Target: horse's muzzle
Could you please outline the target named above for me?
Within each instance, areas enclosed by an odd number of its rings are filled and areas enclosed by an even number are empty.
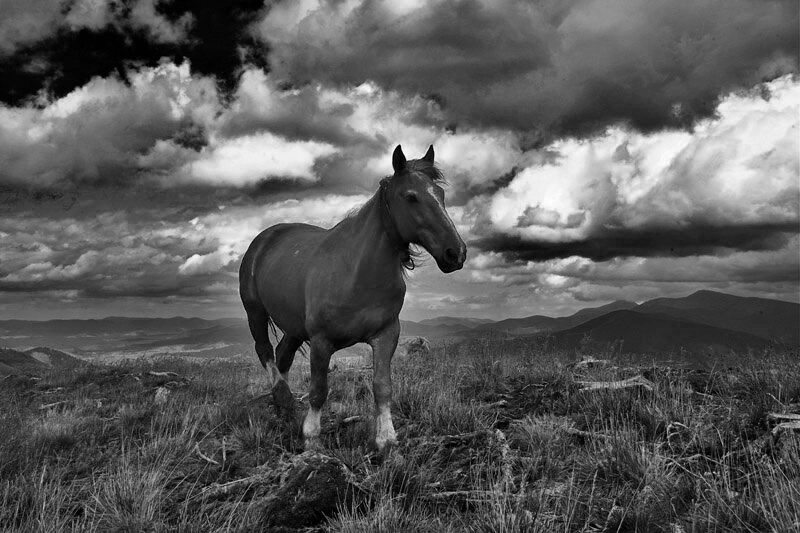
[[[441,271],[445,273],[450,273],[461,269],[466,259],[466,247],[463,243],[457,248],[449,248],[445,249],[442,260],[437,262]]]

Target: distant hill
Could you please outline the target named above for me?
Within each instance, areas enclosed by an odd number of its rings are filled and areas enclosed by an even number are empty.
[[[75,353],[88,354],[100,354],[108,352],[144,350],[179,344],[225,343],[252,343],[245,319],[222,319],[212,320],[178,317],[160,318],[109,317],[104,319],[31,321],[13,320],[0,321],[0,344],[23,351],[33,346],[46,346]]]
[[[570,316],[556,319],[562,324],[572,324],[568,327],[574,327],[582,323],[613,311],[626,310],[637,308],[637,303],[624,300],[618,300],[602,306],[582,309]]]
[[[7,348],[0,348],[0,375],[21,374],[40,371],[52,368],[59,368],[70,369],[85,365],[86,363],[70,355],[60,351],[48,348],[36,348],[24,352]]]
[[[567,348],[578,348],[586,337],[590,337],[591,343],[607,346],[616,341],[622,343],[621,351],[643,353],[654,352],[667,353],[685,349],[719,353],[731,351],[744,351],[749,348],[762,349],[769,345],[769,341],[752,334],[697,323],[665,315],[660,315],[630,310],[618,310],[590,320],[575,327],[552,334],[551,338],[556,346]]]
[[[48,367],[57,368],[75,368],[86,365],[86,362],[62,351],[46,347],[36,347],[25,351],[24,353],[29,356]]]
[[[429,326],[459,326],[461,329],[470,328],[484,324],[495,323],[492,319],[479,318],[457,317],[444,316],[418,321],[417,324]]]
[[[433,339],[447,337],[458,336],[459,332],[472,329],[472,326],[455,323],[447,323],[437,324],[407,321],[401,320],[401,334],[409,336],[423,336]]]
[[[754,297],[741,297],[702,289],[684,298],[660,298],[644,302],[635,309],[640,312],[666,315],[702,324],[748,333],[765,339],[795,344],[800,343],[800,305],[794,303]]]
[[[73,335],[77,333],[87,336],[97,336],[123,334],[139,331],[145,331],[149,333],[183,331],[206,328],[214,325],[238,323],[238,319],[227,319],[209,320],[198,318],[172,317],[167,318],[109,317],[101,319],[62,319],[42,321],[18,320],[0,320],[0,332],[7,331],[13,331],[15,335],[26,335],[34,337],[44,335]]]
[[[475,328],[476,330],[489,331],[505,331],[520,335],[527,335],[565,330],[576,326],[599,316],[618,310],[635,308],[637,303],[621,300],[597,307],[583,309],[569,316],[556,318],[540,315],[536,315],[528,317],[515,319],[508,319],[482,325]]]
[[[501,331],[522,334],[530,334],[534,333],[552,331],[557,323],[557,319],[552,317],[541,315],[534,315],[529,317],[506,319],[492,323],[481,325],[474,328],[475,330],[484,332]]]
[[[44,364],[27,354],[26,353],[6,348],[0,348],[0,374],[4,375],[15,374],[19,374],[38,370],[42,370],[46,368]]]

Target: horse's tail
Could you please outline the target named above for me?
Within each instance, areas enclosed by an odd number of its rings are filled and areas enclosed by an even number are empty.
[[[255,343],[255,349],[261,363],[264,368],[275,361],[274,350],[269,338],[270,330],[277,339],[277,329],[275,323],[269,315],[258,294],[253,266],[254,254],[249,248],[243,257],[239,272],[240,294],[247,316],[249,328]]]

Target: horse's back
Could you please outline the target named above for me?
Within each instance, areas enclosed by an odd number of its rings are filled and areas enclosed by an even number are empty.
[[[298,224],[279,224],[262,231],[252,242],[243,258],[240,270],[240,294],[245,305],[261,305],[282,330],[302,337],[304,332],[304,298],[306,271],[309,263],[327,230],[316,226],[296,223]]]

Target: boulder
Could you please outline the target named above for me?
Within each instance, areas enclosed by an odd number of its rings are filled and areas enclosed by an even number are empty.
[[[394,356],[395,357],[403,358],[408,357],[417,357],[426,356],[430,353],[431,347],[429,342],[426,338],[418,336],[411,337],[402,337],[398,343]]]

